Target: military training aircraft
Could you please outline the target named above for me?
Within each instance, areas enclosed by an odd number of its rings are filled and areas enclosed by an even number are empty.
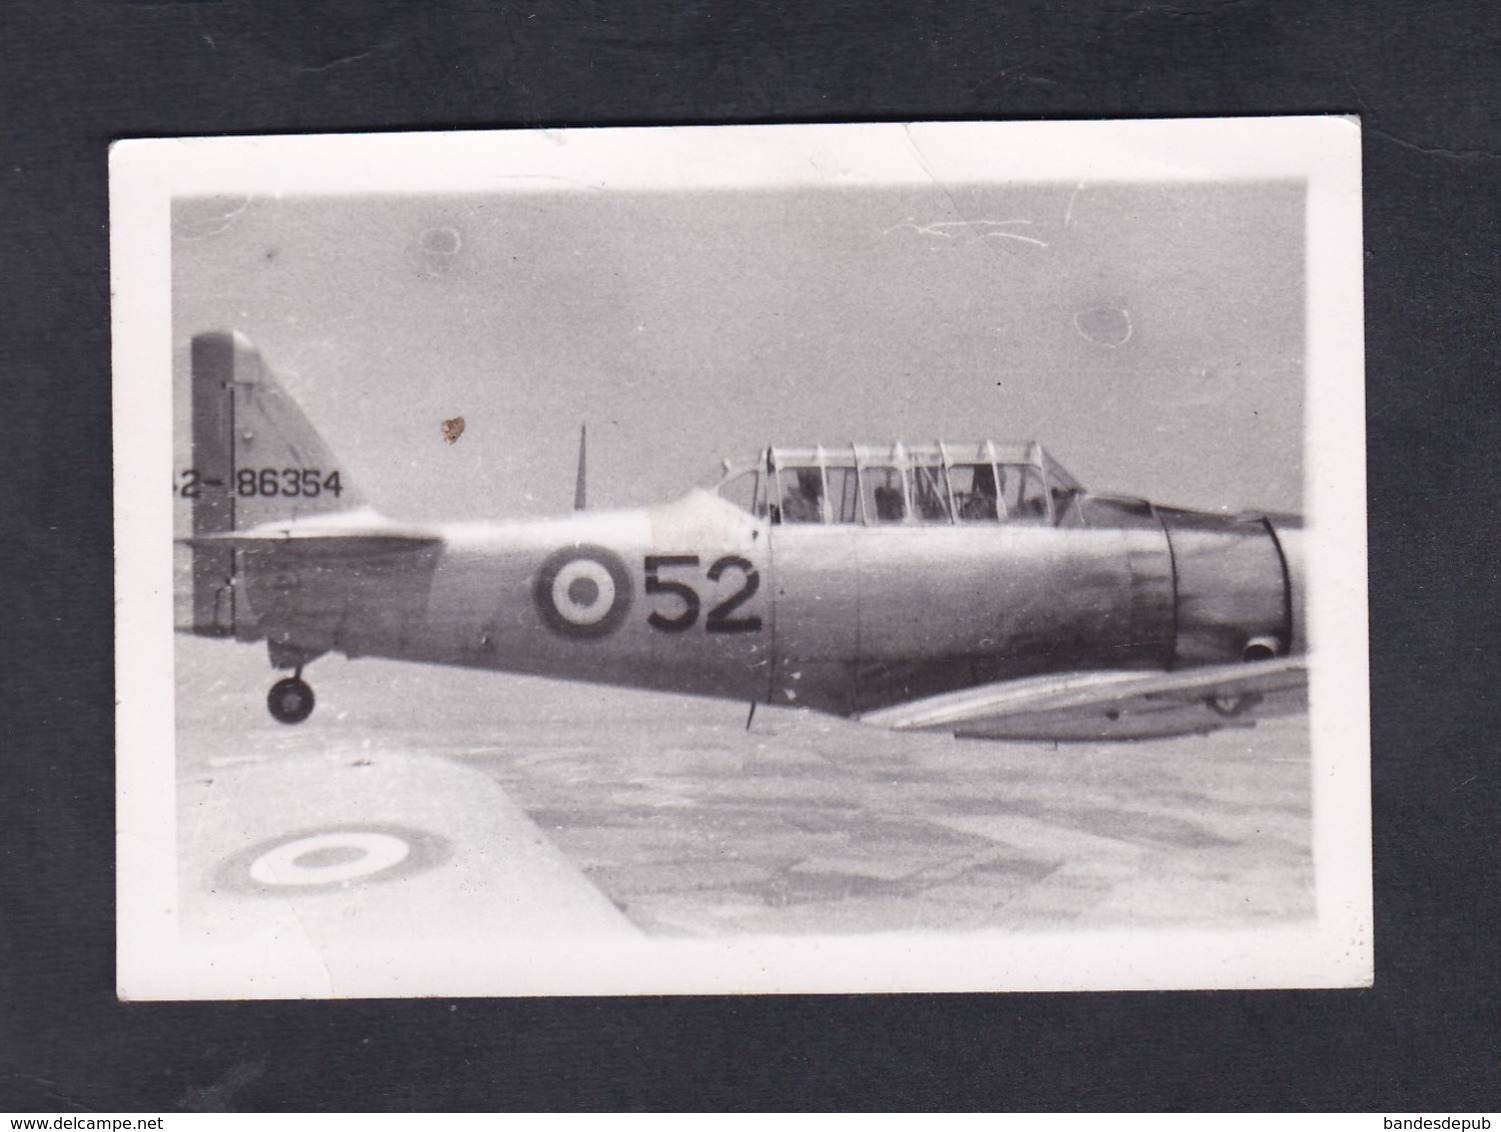
[[[718,485],[645,510],[584,510],[583,447],[574,513],[553,519],[405,526],[375,512],[243,335],[215,330],[192,339],[192,467],[178,470],[173,492],[192,505],[192,618],[183,631],[268,645],[272,667],[292,672],[269,691],[270,714],[288,725],[308,719],[315,702],[302,670],[328,652],[531,674],[811,709],[892,728],[948,731],[962,737],[1027,740],[1140,738],[1202,733],[1306,707],[1303,528],[1297,515],[1203,513],[1086,491],[1038,445],[991,442],[772,447],[727,471]]]

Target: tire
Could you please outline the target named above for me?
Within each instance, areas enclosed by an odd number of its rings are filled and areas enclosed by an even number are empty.
[[[268,708],[274,719],[285,724],[300,723],[309,717],[315,707],[315,698],[311,687],[299,678],[289,677],[279,681],[271,687],[267,697]]]

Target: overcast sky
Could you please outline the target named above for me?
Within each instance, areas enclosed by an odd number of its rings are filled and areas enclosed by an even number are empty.
[[[1301,508],[1304,341],[1304,187],[1297,183],[1091,183],[673,192],[556,191],[463,195],[179,199],[174,212],[173,265],[179,459],[185,461],[187,342],[199,330],[237,328],[251,337],[375,505],[408,520],[549,514],[571,508],[578,425],[589,424],[591,506],[635,505],[668,498],[713,474],[721,457],[750,455],[763,445],[945,439],[1038,439],[1086,486],[1191,506]],[[457,445],[442,443],[441,421],[462,414],[468,425]]]

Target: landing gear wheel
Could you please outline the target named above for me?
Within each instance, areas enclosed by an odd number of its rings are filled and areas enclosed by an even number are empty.
[[[315,706],[315,698],[311,687],[299,678],[295,676],[279,680],[270,690],[267,701],[271,715],[280,722],[287,724],[297,724],[308,718]]]

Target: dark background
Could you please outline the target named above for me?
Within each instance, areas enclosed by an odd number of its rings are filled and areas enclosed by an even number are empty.
[[[0,8],[0,496],[6,511],[0,577],[0,1109],[52,1112],[480,1108],[1283,1108],[1458,1111],[1496,1106],[1501,1038],[1496,861],[1497,597],[1498,296],[1501,292],[1501,9],[1492,4],[1118,3],[714,2],[411,2],[18,0]],[[119,1005],[114,999],[111,449],[106,145],[123,137],[334,130],[1358,112],[1364,124],[1377,984],[1367,991],[808,998]]]

